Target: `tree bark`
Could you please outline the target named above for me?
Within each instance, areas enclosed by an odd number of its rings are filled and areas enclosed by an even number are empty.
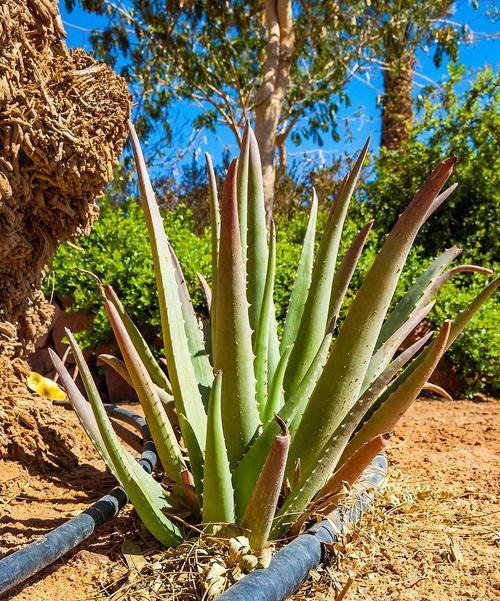
[[[55,0],[4,0],[0,4],[0,181],[0,361],[2,380],[15,382],[0,389],[0,455],[9,454],[24,458],[32,457],[37,463],[52,454],[52,464],[72,456],[70,439],[63,435],[43,436],[43,428],[54,421],[55,412],[51,403],[28,392],[25,383],[27,367],[24,360],[34,349],[36,340],[45,333],[52,317],[53,309],[42,293],[41,284],[58,243],[88,233],[99,212],[94,201],[101,196],[103,187],[112,177],[113,167],[122,149],[130,110],[130,98],[125,82],[104,65],[100,64],[81,50],[69,51],[63,41],[64,32]],[[56,449],[47,448],[48,440],[54,441]]]
[[[288,87],[290,76],[290,67],[294,49],[294,38],[291,0],[264,0],[266,23],[268,34],[267,52],[263,70],[263,82],[255,100],[255,133],[261,156],[264,192],[266,211],[266,218],[269,225],[273,215],[274,193],[276,174],[275,159],[278,123]]]
[[[389,150],[398,150],[408,137],[413,117],[413,103],[411,95],[413,84],[415,58],[413,53],[403,51],[402,55],[395,57],[386,55],[387,66],[383,73],[384,94],[382,101],[382,117],[381,146]]]

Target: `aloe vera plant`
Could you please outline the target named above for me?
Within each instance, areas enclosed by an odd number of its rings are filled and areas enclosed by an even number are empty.
[[[110,286],[102,286],[103,299],[123,360],[107,355],[102,359],[133,385],[142,406],[166,477],[162,484],[139,468],[114,432],[82,354],[70,333],[69,340],[87,392],[89,406],[56,355],[52,360],[81,423],[111,471],[126,489],[147,529],[164,545],[175,545],[183,539],[186,509],[195,523],[235,523],[247,532],[254,551],[261,554],[268,540],[279,538],[318,507],[330,509],[341,480],[354,478],[385,444],[385,438],[427,383],[441,356],[498,286],[498,278],[491,281],[480,294],[453,322],[446,322],[433,339],[428,335],[398,355],[396,349],[432,308],[437,291],[453,275],[463,270],[491,274],[487,269],[469,265],[448,267],[461,252],[454,246],[433,261],[390,312],[391,303],[403,266],[419,229],[453,191],[454,185],[441,192],[454,167],[455,158],[445,159],[424,182],[388,236],[350,306],[344,321],[337,326],[339,312],[372,224],[365,225],[343,258],[338,257],[344,222],[368,149],[368,142],[344,180],[332,206],[316,256],[314,252],[318,203],[313,193],[308,226],[280,340],[277,334],[273,297],[276,262],[276,231],[266,229],[260,160],[256,140],[248,125],[244,131],[240,159],[231,163],[220,200],[210,157],[207,161],[212,240],[211,286],[200,276],[210,312],[210,329],[202,329],[192,306],[180,264],[169,243],[134,128],[130,125],[141,199],[151,244],[158,292],[166,367],[165,373]],[[183,521],[175,518],[182,511]]]

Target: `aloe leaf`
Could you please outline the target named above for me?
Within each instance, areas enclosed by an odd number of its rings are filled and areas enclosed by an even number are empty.
[[[417,326],[428,314],[434,306],[434,301],[421,308],[416,310],[405,323],[386,340],[374,354],[370,360],[361,389],[363,392],[370,384],[387,366],[398,349],[404,341]]]
[[[99,431],[119,480],[149,532],[161,543],[166,546],[175,546],[183,540],[179,528],[168,519],[164,512],[170,508],[165,490],[149,475],[143,469],[121,445],[113,429],[82,353],[71,333],[66,329],[67,335],[85,387]]]
[[[104,443],[90,405],[82,394],[61,360],[55,352],[49,348],[48,351],[55,369],[65,389],[71,404],[84,430],[100,454],[106,465],[118,480],[118,475]]]
[[[235,464],[242,457],[254,435],[260,422],[255,395],[254,359],[252,348],[252,336],[249,321],[245,274],[242,257],[236,193],[236,172],[237,160],[231,163],[227,174],[221,210],[221,232],[218,270],[214,367],[224,374],[221,398],[224,433],[230,462]]]
[[[240,525],[249,530],[248,536],[251,549],[258,555],[262,553],[268,539],[282,486],[290,441],[290,435],[283,420],[276,418],[281,430],[274,440],[271,449],[260,474]]]
[[[279,432],[279,425],[273,420],[267,424],[233,471],[233,479],[235,495],[237,519],[244,512],[251,494],[263,465],[275,438]],[[301,413],[306,405],[323,368],[327,358],[332,338],[332,334],[327,334],[310,367],[299,386],[288,401],[282,406],[278,413],[279,416],[289,428],[300,423]]]
[[[209,313],[211,313],[212,297],[212,292],[210,287],[205,277],[201,274],[197,272],[197,276],[204,294],[205,299]]]
[[[223,378],[221,372],[217,372],[215,378],[210,397],[207,428],[207,437],[205,451],[204,482],[203,491],[203,523],[210,523],[219,522],[228,523],[234,522],[234,499],[228,455],[224,438],[221,410],[221,394],[223,386]]]
[[[189,423],[184,415],[180,414],[178,419],[183,436],[185,445],[189,452],[189,464],[192,475],[196,493],[198,507],[202,507],[204,468],[204,458],[203,451],[199,446],[194,432]]]
[[[426,220],[441,206],[454,191],[458,186],[458,182],[450,186],[435,198],[431,204],[426,214],[425,219]],[[451,158],[456,160],[455,156],[451,157]]]
[[[431,382],[428,382],[423,385],[422,390],[426,390],[434,393],[444,398],[449,401],[453,401],[454,399],[453,398],[446,390],[439,386]]]
[[[374,459],[387,445],[389,437],[385,435],[381,435],[376,437],[364,445],[353,455],[331,476],[310,505],[305,513],[303,513],[290,529],[290,534],[295,535],[299,533],[304,523],[312,519],[315,515],[326,516],[338,507],[341,491],[345,488],[351,488],[362,475]]]
[[[176,278],[160,213],[147,171],[138,139],[133,126],[130,122],[129,128],[139,181],[142,206],[149,234],[154,264],[167,366],[177,410],[186,416],[196,436],[200,449],[204,445],[206,430],[206,416],[187,342],[181,304],[177,288]]]
[[[439,361],[446,350],[451,330],[451,322],[446,321],[434,341],[426,350],[417,366],[408,377],[382,403],[356,433],[344,451],[340,463],[351,455],[370,439],[377,435],[392,431],[397,422],[413,403],[433,372]]]
[[[455,159],[449,158],[441,163],[417,192],[411,203],[399,218],[391,233],[387,236],[383,245],[350,306],[349,312],[340,329],[327,362],[304,413],[301,423],[292,442],[286,474],[291,474],[296,460],[300,457],[302,469],[307,473],[318,460],[321,452],[344,417],[357,399],[387,311],[399,279],[400,274],[417,233],[424,222],[429,207],[452,172]]]
[[[213,303],[216,303],[217,292],[216,294],[217,276],[217,265],[219,253],[220,227],[220,210],[218,198],[216,178],[212,163],[211,157],[207,152],[205,155],[208,178],[209,197],[210,207],[211,231],[211,270],[212,294]],[[215,340],[213,334],[216,330],[215,323],[215,319],[216,313],[215,306],[211,301],[210,308],[212,339],[212,355],[215,349]]]
[[[346,293],[355,270],[360,258],[368,236],[372,228],[374,221],[372,220],[365,225],[360,231],[352,243],[335,274],[332,286],[329,309],[330,325],[328,328],[332,332],[339,313]]]
[[[133,388],[133,382],[129,375],[126,367],[123,361],[112,355],[106,354],[100,354],[97,358],[110,367],[119,375]],[[155,384],[155,389],[160,399],[166,410],[170,420],[173,424],[177,422],[177,418],[175,416],[175,409],[173,397],[162,388],[161,388]]]
[[[344,223],[351,198],[360,175],[361,169],[368,150],[369,139],[368,139],[357,160],[352,171],[342,187],[332,207],[319,250],[314,264],[309,291],[297,335],[300,344],[294,345],[285,376],[285,397],[288,397],[301,381],[316,353],[325,334],[329,316],[328,311],[336,261]]]
[[[179,295],[187,340],[192,362],[197,380],[200,385],[200,390],[204,406],[207,407],[208,403],[208,398],[213,378],[213,372],[206,349],[202,330],[199,325],[197,317],[193,307],[182,269],[177,257],[170,243],[169,248],[171,255],[177,282]]]
[[[247,255],[248,217],[249,168],[250,164],[250,126],[248,121],[245,126],[241,146],[237,174],[237,189],[238,209],[242,254],[244,266],[246,264]]]
[[[172,390],[169,380],[160,367],[143,336],[133,322],[112,287],[108,285],[103,285],[102,291],[105,298],[114,305],[119,314],[124,325],[137,351],[151,378],[156,385],[166,391],[167,393],[172,394]]]
[[[254,367],[256,382],[256,397],[261,419],[267,404],[268,378],[268,353],[270,330],[270,325],[273,301],[273,295],[276,260],[276,237],[274,223],[271,223],[270,242],[267,269],[263,300],[255,338],[255,358]]]
[[[114,305],[108,302],[105,306],[106,311],[125,362],[126,367],[142,407],[161,462],[167,476],[175,482],[182,482],[182,473],[186,468],[174,431],[152,381],[140,358]]]
[[[360,402],[365,402],[368,406],[372,404],[386,388],[394,377],[418,352],[427,342],[432,335],[432,332],[429,333],[422,337],[401,353],[373,380],[360,397]]]
[[[452,322],[446,350],[448,350],[455,340],[466,327],[487,300],[493,295],[500,284],[500,278],[497,277],[484,288],[473,300]],[[413,370],[417,368],[424,359],[428,350],[426,348],[412,363],[408,365],[383,394],[378,398],[376,403],[372,407],[365,415],[364,422],[371,417],[371,416],[400,385],[412,374]]]
[[[274,414],[278,413],[278,412],[283,405],[283,384],[284,376],[288,360],[293,346],[291,345],[285,349],[283,354],[280,358],[278,365],[275,371],[266,405],[262,417],[262,421],[264,425],[268,424],[273,418]]]
[[[284,324],[280,348],[281,353],[287,347],[295,343],[296,338],[307,298],[311,279],[314,255],[314,248],[318,206],[318,200],[315,192],[313,189],[313,195],[308,223],[303,243],[300,260],[292,290]]]
[[[255,348],[256,333],[263,303],[268,257],[267,234],[261,162],[257,141],[252,130],[248,128],[248,139],[249,151],[247,207],[247,239],[246,262],[247,284],[247,298],[250,305],[248,309],[250,324],[253,334],[252,340]]]
[[[451,263],[462,251],[456,247],[451,247],[433,261],[425,271],[420,275],[388,316],[381,329],[376,348],[380,347],[409,317],[417,307],[427,303],[445,282],[448,278],[457,273],[457,268],[448,271],[446,276],[442,273],[445,267]]]
[[[386,434],[382,434],[376,436],[367,442],[361,447],[342,464],[329,479],[318,494],[318,500],[324,496],[338,493],[344,485],[351,487],[360,478],[364,471],[378,454],[386,447],[390,437]]]

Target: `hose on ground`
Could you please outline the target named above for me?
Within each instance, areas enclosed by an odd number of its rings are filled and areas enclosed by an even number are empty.
[[[326,546],[339,541],[351,526],[359,520],[362,514],[371,507],[376,492],[380,487],[386,475],[388,466],[386,453],[382,452],[372,462],[356,485],[353,503],[338,508],[325,519],[295,539],[274,555],[268,567],[252,572],[233,585],[217,599],[221,601],[281,601],[294,593],[308,575],[310,570],[316,568],[325,558]]]
[[[128,502],[128,498],[122,486],[116,486],[107,494],[81,513],[32,543],[0,560],[0,595],[4,594],[60,558],[90,536],[100,526],[115,516]],[[143,418],[124,408],[106,404],[106,410],[109,415],[130,425],[142,434],[142,453],[138,461],[147,473],[152,473],[157,462],[157,456],[147,424]],[[129,435],[138,436],[129,430]]]

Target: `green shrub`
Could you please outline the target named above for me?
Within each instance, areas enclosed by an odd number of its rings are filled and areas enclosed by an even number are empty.
[[[94,348],[110,338],[111,330],[103,308],[99,291],[93,277],[84,277],[79,269],[85,269],[95,274],[104,282],[113,286],[136,322],[146,334],[157,331],[160,325],[158,304],[152,258],[144,218],[136,200],[131,200],[122,204],[115,204],[105,199],[100,206],[100,216],[90,236],[79,240],[78,246],[65,244],[60,247],[55,256],[51,272],[45,280],[45,291],[47,295],[72,300],[71,311],[80,311],[94,316],[93,331],[80,334],[79,339],[85,348]],[[165,213],[165,226],[174,249],[183,259],[183,268],[188,285],[193,293],[193,302],[199,310],[204,304],[202,294],[197,282],[196,272],[208,274],[210,265],[208,235],[200,236],[195,235],[195,222],[191,211],[184,206],[179,206],[176,210]]]

